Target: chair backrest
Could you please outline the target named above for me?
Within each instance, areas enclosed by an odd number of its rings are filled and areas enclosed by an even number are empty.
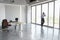
[[[8,26],[8,24],[7,19],[3,19],[2,24],[2,26]]]
[[[15,18],[15,21],[18,22],[18,18]]]

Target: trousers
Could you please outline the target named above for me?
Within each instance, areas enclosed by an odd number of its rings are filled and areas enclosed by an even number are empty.
[[[44,22],[45,22],[43,17],[42,19],[41,17],[41,26],[43,26]]]

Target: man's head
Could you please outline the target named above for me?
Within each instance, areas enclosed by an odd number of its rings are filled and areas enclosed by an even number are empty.
[[[44,11],[43,14],[45,14]]]

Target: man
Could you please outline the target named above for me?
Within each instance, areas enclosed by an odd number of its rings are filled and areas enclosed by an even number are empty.
[[[44,18],[46,16],[44,12],[43,12],[41,16],[41,26],[42,28],[45,21]]]

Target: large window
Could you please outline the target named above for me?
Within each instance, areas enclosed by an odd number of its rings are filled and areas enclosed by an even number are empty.
[[[42,7],[42,14],[44,12],[46,16],[45,17],[45,21],[44,25],[47,25],[48,19],[47,21],[48,15],[48,2],[47,4],[43,4]]]
[[[53,7],[54,3],[55,2],[50,2],[49,5],[49,26],[53,27],[53,9],[54,5]]]
[[[45,3],[46,4],[32,6],[32,23],[41,24],[41,14],[43,13],[44,12],[46,16],[44,17],[45,21],[44,25],[47,25],[51,27],[58,28],[59,28],[59,15],[60,11],[59,13],[60,9],[60,5],[59,7],[60,3],[60,1],[59,0],[55,1],[55,5],[54,2]],[[41,12],[42,12],[42,13],[41,13]]]
[[[37,24],[41,24],[41,5],[37,5],[36,8],[36,22]]]
[[[32,9],[32,23],[35,23],[35,6],[33,6]]]

